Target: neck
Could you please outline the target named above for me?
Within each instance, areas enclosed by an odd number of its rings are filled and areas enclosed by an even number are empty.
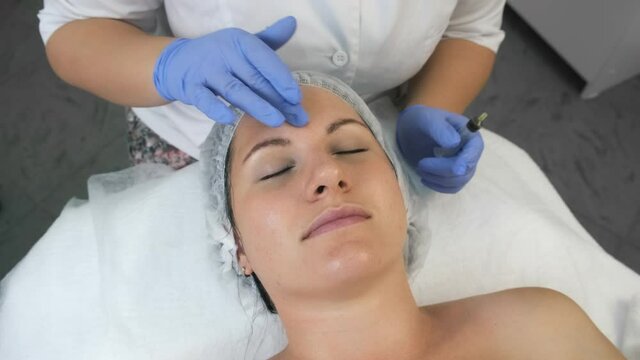
[[[294,305],[290,301],[277,307],[287,333],[288,347],[280,354],[281,358],[310,359],[406,359],[420,358],[426,349],[431,331],[431,318],[418,307],[411,292],[403,266],[397,268],[387,272],[381,277],[377,277],[375,285],[369,286],[357,295],[337,301],[326,301],[312,304],[299,302]]]

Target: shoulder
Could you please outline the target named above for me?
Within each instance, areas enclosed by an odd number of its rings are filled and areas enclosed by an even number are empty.
[[[473,300],[478,308],[479,325],[489,334],[494,335],[495,345],[509,356],[522,356],[525,352],[534,358],[593,359],[624,359],[613,345],[599,330],[577,303],[567,296],[557,291],[545,288],[529,287],[506,290],[481,296]]]

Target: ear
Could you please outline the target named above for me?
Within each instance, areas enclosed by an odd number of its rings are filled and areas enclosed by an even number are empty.
[[[237,242],[238,246],[237,253],[237,257],[238,263],[241,269],[244,268],[244,275],[250,275],[253,271],[250,263],[247,257],[243,247],[242,242],[238,240]]]

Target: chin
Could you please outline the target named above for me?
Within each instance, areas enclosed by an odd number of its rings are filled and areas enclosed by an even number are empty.
[[[371,242],[354,240],[348,241],[343,240],[340,244],[331,248],[322,259],[321,270],[318,275],[324,278],[330,288],[348,285],[352,287],[354,283],[361,284],[365,283],[367,279],[375,280],[379,274],[385,271],[392,261],[392,251],[387,251],[379,244],[375,247]]]

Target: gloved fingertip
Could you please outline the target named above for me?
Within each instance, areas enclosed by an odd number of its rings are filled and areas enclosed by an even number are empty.
[[[302,97],[301,90],[300,92],[299,86],[295,85],[296,86],[284,88],[282,95],[289,104],[296,105],[300,104]]]
[[[461,136],[459,132],[452,128],[450,128],[451,139],[454,144],[456,144],[453,146],[455,146],[459,145],[461,140]]]
[[[278,113],[271,116],[265,117],[264,120],[261,120],[264,124],[270,127],[278,127],[282,125],[286,120],[284,116],[282,114]]]
[[[235,120],[236,116],[234,112],[230,109],[222,104],[218,102],[213,102],[212,106],[208,107],[200,107],[199,109],[205,113],[209,118],[218,123],[225,124],[232,124]]]
[[[274,50],[278,50],[282,46],[292,37],[296,29],[297,25],[296,19],[292,16],[288,16],[278,20],[263,30],[255,34],[256,36]]]
[[[465,174],[467,169],[467,165],[465,163],[461,162],[458,162],[454,164],[452,170],[454,174],[460,176]]]
[[[416,167],[417,171],[426,172],[428,173],[433,167],[433,164],[430,160],[429,162],[429,158],[423,158],[417,162]]]
[[[448,113],[447,118],[447,119],[452,125],[459,126],[466,126],[469,120],[469,118],[461,114],[450,112],[452,113]]]
[[[295,26],[297,25],[297,21],[295,17],[290,15],[285,17],[284,17],[278,21],[281,21],[287,25],[288,26]]]
[[[287,122],[294,126],[298,127],[302,127],[308,124],[308,117],[305,111],[298,113],[287,113]]]
[[[443,143],[439,145],[441,145],[445,148],[453,148],[459,145],[461,140],[460,134],[452,127],[448,125],[447,126],[442,141]]]
[[[417,166],[420,169],[424,171],[432,171],[437,169],[441,169],[450,168],[450,160],[446,158],[427,157],[418,161]]]

